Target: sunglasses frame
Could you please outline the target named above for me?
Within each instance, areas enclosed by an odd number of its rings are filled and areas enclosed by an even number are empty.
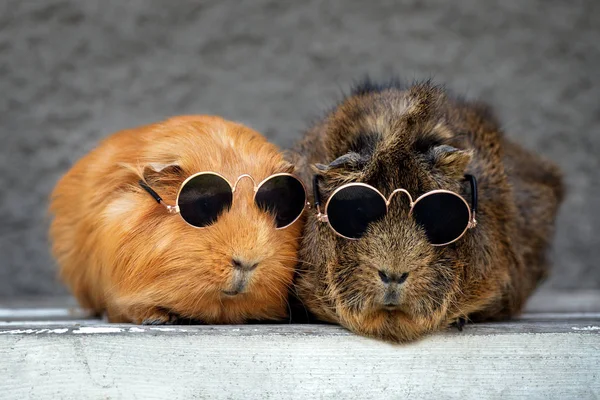
[[[318,186],[320,175],[313,176],[313,185],[314,201],[317,212],[317,220],[323,223],[327,223],[332,231],[339,236],[349,240],[360,240],[360,238],[354,238],[343,235],[336,230],[331,224],[328,217],[328,209],[331,199],[340,191],[348,187],[357,186],[369,188],[381,196],[386,206],[386,215],[389,211],[389,206],[393,197],[398,193],[403,193],[408,196],[410,203],[410,207],[409,216],[412,216],[415,205],[420,201],[428,196],[440,193],[444,193],[453,195],[461,199],[467,208],[469,216],[468,223],[462,233],[455,240],[440,244],[435,244],[431,243],[432,246],[437,247],[444,246],[455,242],[462,238],[468,230],[477,227],[476,215],[477,211],[477,183],[476,178],[472,175],[465,175],[463,180],[467,180],[471,186],[471,195],[472,205],[470,206],[464,198],[457,193],[444,189],[436,189],[423,194],[413,201],[411,194],[405,189],[395,189],[387,198],[376,188],[368,184],[360,182],[354,182],[345,184],[335,189],[328,198],[324,208],[325,213],[322,213],[320,207],[320,196]]]
[[[249,174],[242,174],[238,176],[233,186],[228,179],[219,173],[212,171],[202,171],[194,174],[185,179],[180,186],[177,195],[175,202],[175,205],[166,204],[162,198],[143,180],[139,180],[139,185],[146,191],[160,204],[165,207],[165,208],[169,214],[180,214],[179,199],[181,193],[186,184],[191,180],[202,175],[214,175],[224,180],[230,187],[232,195],[232,201],[231,205],[233,205],[233,196],[239,183],[243,178],[247,178],[251,180],[253,184],[253,202],[256,203],[256,196],[261,187],[268,181],[273,178],[280,176],[289,176],[297,180],[302,185],[304,192],[304,208],[292,222],[282,227],[276,227],[277,230],[284,229],[292,225],[301,217],[305,210],[310,204],[308,201],[306,188],[303,182],[298,178],[292,174],[288,173],[278,173],[270,175],[257,184],[255,179]],[[180,215],[182,220],[187,224],[192,227],[199,229],[207,228],[210,224],[206,226],[196,226],[191,224]]]

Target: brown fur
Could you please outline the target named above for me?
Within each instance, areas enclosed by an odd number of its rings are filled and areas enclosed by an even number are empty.
[[[292,168],[274,146],[253,130],[218,117],[192,116],[172,118],[166,121],[116,133],[105,140],[94,150],[80,160],[58,183],[52,195],[51,212],[55,215],[50,230],[54,254],[60,265],[60,275],[82,306],[100,313],[106,310],[111,322],[169,323],[176,317],[196,319],[209,323],[240,323],[250,319],[277,319],[287,316],[287,291],[292,281],[302,220],[283,230],[276,230],[272,217],[258,209],[252,201],[253,185],[249,179],[240,180],[231,209],[221,215],[215,224],[201,230],[187,225],[178,214],[170,214],[137,184],[142,178],[160,194],[167,204],[174,204],[178,190],[184,179],[197,172],[214,171],[223,175],[233,184],[239,175],[248,173],[258,182],[276,172],[291,172]],[[235,296],[226,296],[221,292],[230,288],[233,278],[232,257],[259,264],[249,277],[248,289]]]
[[[413,340],[426,333],[441,329],[461,318],[476,320],[503,319],[519,313],[528,297],[548,271],[546,252],[553,235],[554,220],[562,197],[561,174],[554,165],[506,139],[490,110],[484,105],[452,98],[440,87],[424,83],[405,88],[395,83],[378,87],[368,82],[358,88],[309,131],[292,156],[307,183],[315,172],[321,174],[321,195],[324,203],[334,189],[347,182],[365,182],[374,186],[387,196],[396,188],[406,188],[414,198],[430,190],[443,188],[460,193],[465,199],[470,200],[468,185],[461,180],[465,172],[475,175],[479,183],[479,200],[478,225],[454,244],[432,248],[423,231],[408,214],[410,205],[404,196],[394,196],[387,217],[370,225],[366,235],[356,242],[340,238],[325,224],[318,222],[314,211],[308,216],[299,256],[301,260],[297,289],[300,299],[319,319],[338,323],[359,334],[397,342]],[[398,277],[407,272],[407,280],[399,287],[400,305],[392,310],[382,307],[384,286],[378,275],[378,268]]]

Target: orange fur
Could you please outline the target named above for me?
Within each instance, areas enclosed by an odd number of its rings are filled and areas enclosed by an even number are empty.
[[[221,215],[215,224],[202,229],[191,227],[178,214],[170,214],[137,184],[144,178],[168,204],[174,204],[179,186],[189,176],[200,171],[216,171],[233,183],[239,175],[248,173],[258,182],[276,172],[289,172],[291,167],[275,147],[258,133],[244,126],[214,116],[185,116],[113,134],[78,162],[58,183],[52,195],[51,212],[54,216],[50,231],[53,252],[60,265],[60,275],[82,306],[100,313],[106,311],[111,322],[166,323],[176,317],[196,319],[209,323],[241,323],[249,319],[277,319],[287,316],[287,292],[292,281],[302,220],[283,230],[276,230],[272,217],[254,206],[252,181],[242,178],[234,195],[233,206]],[[235,296],[226,296],[222,292],[230,287],[233,274],[232,257],[260,263],[249,278],[247,290]]]

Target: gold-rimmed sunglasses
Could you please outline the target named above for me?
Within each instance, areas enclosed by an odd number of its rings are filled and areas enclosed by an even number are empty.
[[[395,189],[387,198],[378,190],[372,186],[364,183],[348,183],[334,190],[327,200],[323,214],[320,207],[319,175],[315,175],[313,179],[314,200],[317,211],[317,217],[320,222],[327,223],[336,234],[347,239],[354,240],[360,239],[367,231],[369,224],[381,219],[387,214],[392,198],[399,193],[406,194],[410,202],[410,214],[415,220],[424,229],[430,243],[434,246],[444,246],[459,240],[468,230],[476,227],[477,195],[477,183],[475,177],[471,175],[465,175],[465,179],[470,183],[471,195],[471,207],[463,197],[452,191],[441,189],[426,192],[413,201],[411,194],[406,189]]]
[[[271,214],[275,217],[276,229],[283,229],[293,224],[301,215],[307,204],[307,195],[303,183],[290,173],[278,173],[269,176],[257,184],[254,178],[248,174],[241,174],[233,185],[223,176],[215,172],[207,171],[194,174],[187,178],[181,185],[178,192],[175,205],[166,204],[160,196],[143,180],[139,180],[139,185],[146,191],[171,214],[179,214],[186,223],[197,228],[204,228],[214,223],[223,211],[230,209],[233,202],[233,195],[240,181],[244,178],[250,179],[254,186],[254,192],[253,201],[260,209]]]

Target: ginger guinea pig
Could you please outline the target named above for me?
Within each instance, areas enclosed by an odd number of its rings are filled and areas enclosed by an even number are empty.
[[[299,256],[300,262],[296,289],[305,306],[319,319],[340,324],[359,334],[395,342],[409,341],[457,322],[461,329],[465,319],[475,321],[507,318],[520,312],[527,298],[548,271],[546,252],[553,235],[555,217],[562,197],[561,174],[553,164],[523,149],[505,138],[495,118],[486,106],[452,97],[439,87],[426,83],[403,87],[395,83],[376,85],[368,81],[358,87],[310,130],[296,148],[293,159],[306,183],[311,181],[315,173],[315,195],[320,197],[319,211],[311,211],[306,223]]]
[[[286,318],[288,289],[292,282],[306,196],[302,183],[292,175],[293,167],[286,162],[276,147],[256,132],[242,125],[211,116],[187,116],[119,132],[109,137],[77,163],[58,183],[52,195],[50,210],[53,216],[50,232],[53,252],[60,266],[60,275],[82,306],[98,313],[106,312],[109,321],[154,324],[172,323],[184,319],[196,320],[206,323],[240,323],[251,320]]]

